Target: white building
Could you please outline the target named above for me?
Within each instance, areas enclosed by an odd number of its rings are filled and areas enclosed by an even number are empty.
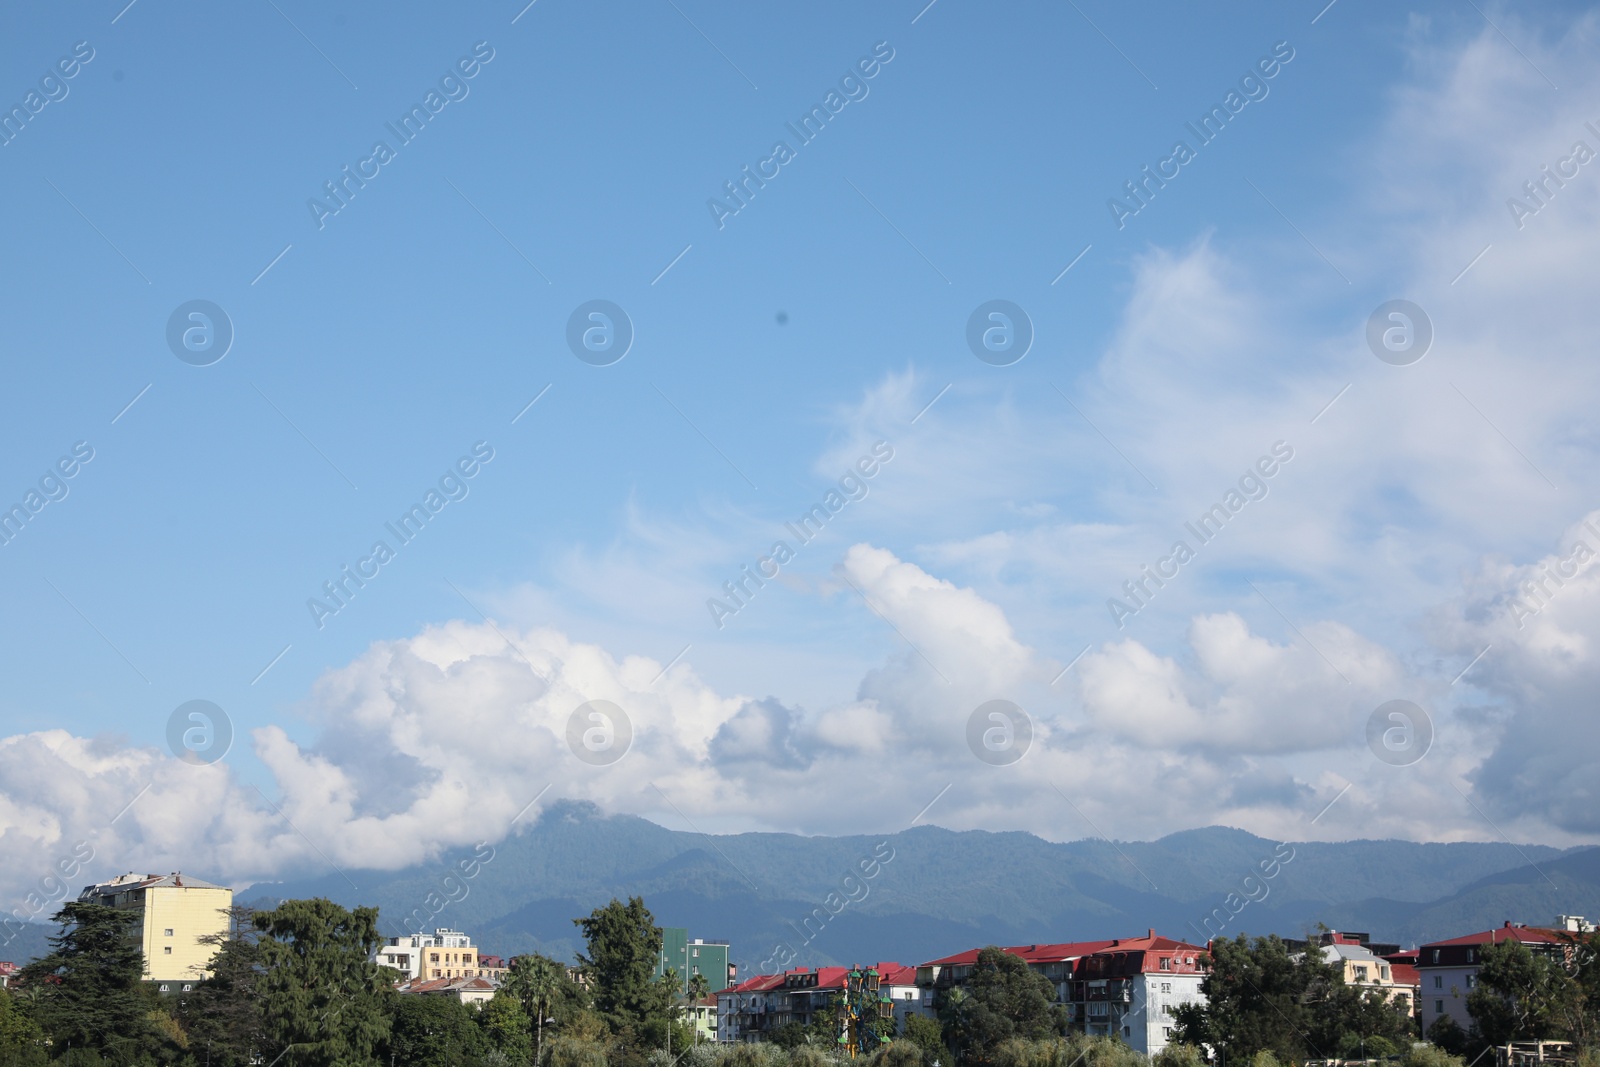
[[[429,934],[414,934],[391,938],[375,952],[373,962],[400,971],[409,980],[491,977],[479,964],[477,949],[473,945],[469,935],[446,928],[440,928]]]
[[[1199,987],[1204,976],[1197,961],[1203,947],[1160,936],[1150,929],[1145,937],[1006,947],[1004,951],[1023,960],[1056,987],[1056,1002],[1066,1009],[1070,1029],[1092,1035],[1120,1037],[1125,1044],[1146,1055],[1154,1055],[1170,1043],[1179,1005],[1205,1002]],[[934,999],[967,982],[981,950],[973,949],[918,966],[917,981]],[[931,1012],[935,1000],[931,998],[926,1007]]]
[[[1502,927],[1423,945],[1419,951],[1418,968],[1420,973],[1419,1020],[1424,1034],[1442,1017],[1448,1016],[1465,1031],[1474,1024],[1467,1007],[1467,998],[1475,987],[1483,950],[1489,946],[1512,940],[1519,941],[1535,953],[1563,955],[1568,947],[1566,940],[1555,930],[1530,927],[1506,921]],[[1582,918],[1562,916],[1560,921],[1573,920],[1581,930]]]

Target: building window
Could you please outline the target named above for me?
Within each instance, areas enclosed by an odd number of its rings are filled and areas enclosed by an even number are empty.
[[[1172,1035],[1172,1027],[1163,1027],[1163,1038],[1170,1039]]]
[[[1162,982],[1160,988],[1161,992],[1164,994],[1171,994],[1171,982]]]
[[[699,955],[699,948],[694,948],[692,951],[692,956],[698,959]]]
[[[185,983],[182,988],[186,992],[192,991],[193,986],[192,983]]]
[[[164,928],[164,936],[169,937],[174,936],[174,932],[173,928]]]
[[[1443,1014],[1444,1010],[1442,1000],[1436,1000],[1434,1010],[1436,1014]]]
[[[162,983],[159,987],[159,992],[167,992],[170,990],[170,986],[166,983]]]
[[[1170,959],[1165,957],[1160,958],[1159,966],[1160,970],[1165,971],[1170,969]]]
[[[1442,989],[1442,976],[1436,974],[1433,979],[1435,989]]]
[[[1467,974],[1467,987],[1469,990],[1475,988],[1476,982],[1476,974]]]
[[[164,955],[172,955],[172,946],[164,946],[163,951]]]

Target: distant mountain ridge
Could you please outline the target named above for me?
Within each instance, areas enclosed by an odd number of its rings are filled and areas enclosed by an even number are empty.
[[[572,921],[615,896],[642,895],[661,924],[688,927],[692,936],[727,939],[742,975],[766,967],[888,960],[916,963],[987,943],[1022,944],[1139,935],[1148,928],[1202,944],[1208,935],[1273,932],[1297,937],[1320,922],[1337,929],[1365,931],[1378,940],[1415,944],[1515,921],[1541,925],[1560,913],[1600,916],[1600,848],[1473,843],[1425,844],[1391,840],[1280,844],[1233,828],[1185,830],[1151,842],[1050,842],[1024,832],[952,831],[928,825],[890,834],[824,837],[755,833],[713,836],[669,830],[634,816],[604,814],[588,803],[553,803],[531,827],[489,849],[459,848],[431,862],[392,872],[354,870],[255,886],[237,895],[247,903],[319,895],[347,904],[378,904],[385,934],[445,925],[471,933],[486,952],[507,955],[534,950],[567,959],[581,946]]]

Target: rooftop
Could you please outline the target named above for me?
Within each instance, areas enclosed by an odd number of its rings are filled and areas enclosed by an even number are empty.
[[[1562,932],[1512,923],[1508,919],[1502,927],[1429,943],[1421,947],[1425,950],[1438,947],[1495,944],[1510,940],[1516,940],[1526,944],[1549,943],[1561,943],[1565,941]]]
[[[82,894],[103,896],[131,890],[154,888],[187,888],[213,890],[220,890],[225,888],[191,876],[187,877],[180,872],[173,872],[167,875],[128,873],[106,882],[86,886]]]

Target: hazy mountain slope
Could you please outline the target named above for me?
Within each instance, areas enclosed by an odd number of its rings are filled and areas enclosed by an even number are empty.
[[[883,958],[915,962],[988,942],[1023,943],[1134,935],[1149,927],[1195,941],[1218,931],[1301,933],[1318,921],[1396,941],[1421,941],[1496,925],[1504,919],[1546,923],[1560,910],[1600,916],[1600,852],[1490,843],[1419,844],[1399,841],[1296,843],[1286,847],[1236,829],[1214,827],[1177,833],[1153,842],[1049,842],[1025,833],[956,832],[930,826],[881,835],[830,838],[758,833],[711,837],[669,830],[631,816],[605,816],[586,804],[562,802],[494,850],[473,878],[452,880],[451,865],[474,854],[470,847],[400,872],[348,871],[248,889],[240,899],[317,895],[381,906],[386,932],[445,924],[472,932],[487,950],[505,954],[536,949],[567,957],[579,944],[571,920],[615,896],[643,895],[661,922],[733,942],[734,957],[747,971],[767,960],[779,942],[793,946],[797,961],[812,964]],[[1291,854],[1271,880],[1242,886],[1262,861]],[[845,881],[875,849],[880,857],[875,878]],[[829,893],[857,897],[834,916],[823,904]],[[1231,916],[1228,893],[1262,895]]]

